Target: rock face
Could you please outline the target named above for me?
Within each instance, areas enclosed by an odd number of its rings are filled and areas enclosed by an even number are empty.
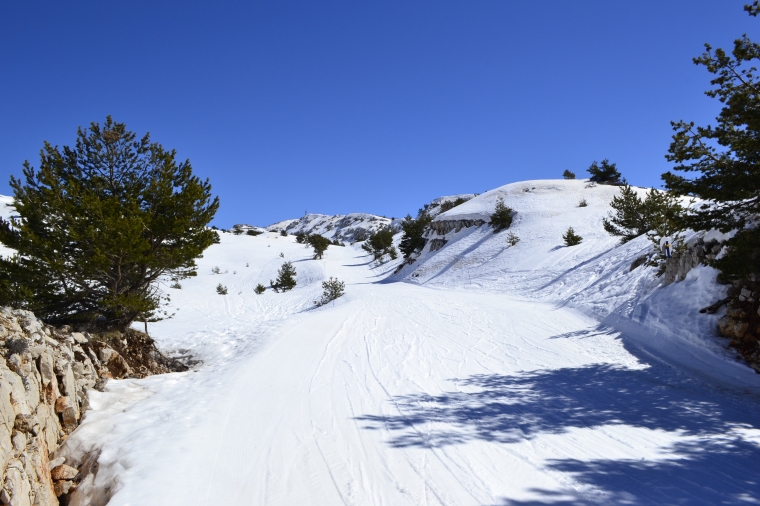
[[[431,235],[444,235],[450,232],[459,232],[462,228],[479,227],[486,223],[484,220],[476,219],[464,219],[462,220],[446,220],[434,221],[429,224],[425,233],[426,236]]]
[[[126,335],[116,332],[95,335],[70,331],[67,327],[58,329],[42,324],[31,312],[0,307],[0,504],[15,506],[54,506],[67,501],[67,495],[75,491],[81,475],[77,469],[65,464],[62,458],[50,460],[50,456],[79,424],[88,406],[87,389],[102,389],[108,378],[142,377],[151,374],[186,369],[183,365],[160,354],[149,337],[133,331]]]
[[[715,258],[720,251],[722,247],[717,241],[713,241],[706,243],[701,237],[686,245],[686,248],[680,251],[674,251],[671,258],[666,261],[665,265],[664,280],[664,284],[668,285],[676,281],[683,281],[690,270],[697,266]]]

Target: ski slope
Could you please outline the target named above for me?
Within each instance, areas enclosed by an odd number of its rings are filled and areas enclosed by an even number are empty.
[[[534,216],[524,207],[514,227],[531,253],[516,265],[499,236],[480,229],[460,231],[441,251],[423,257],[393,278],[393,265],[375,266],[359,247],[330,247],[323,260],[311,260],[311,252],[292,238],[269,233],[255,237],[226,235],[199,260],[199,276],[182,281],[182,290],[169,290],[177,316],[149,328],[164,350],[192,354],[204,361],[192,371],[132,380],[110,381],[104,393],[90,391],[91,409],[65,446],[70,457],[98,451],[99,472],[82,483],[72,504],[149,505],[400,505],[754,504],[760,501],[760,398],[756,381],[717,344],[708,351],[714,366],[736,382],[720,382],[697,360],[673,361],[673,349],[688,341],[677,332],[666,334],[655,323],[671,326],[655,304],[659,293],[645,272],[630,274],[621,267],[645,245],[628,245],[622,249],[593,228],[607,197],[600,194],[599,203],[576,229],[587,239],[583,249],[567,252],[556,249],[537,202]],[[285,259],[294,262],[299,285],[291,292],[254,294],[256,283],[267,285]],[[331,276],[346,281],[346,295],[329,305],[314,309],[323,280]],[[711,287],[709,272],[699,272],[669,291]],[[712,337],[701,335],[690,340],[693,350],[706,349]],[[605,263],[590,280],[588,257]],[[656,323],[639,317],[645,302]],[[685,311],[700,302],[693,297],[684,297]],[[229,287],[226,297],[214,292],[219,282]],[[466,213],[479,204],[477,198],[461,206]],[[671,346],[652,346],[653,335]],[[543,270],[532,267],[531,262],[553,265]],[[546,262],[547,257],[561,254],[562,261]],[[632,293],[613,292],[622,283]],[[547,218],[580,220],[560,214]],[[624,309],[630,297],[642,298]]]

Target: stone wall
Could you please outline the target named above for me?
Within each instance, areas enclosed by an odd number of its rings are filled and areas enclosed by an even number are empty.
[[[462,228],[479,227],[485,224],[485,220],[475,219],[470,220],[464,219],[462,220],[444,220],[431,222],[427,227],[424,235],[427,236],[434,234],[435,235],[444,235],[452,231],[459,232]]]

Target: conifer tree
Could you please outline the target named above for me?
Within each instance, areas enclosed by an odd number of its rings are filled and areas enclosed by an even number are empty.
[[[295,277],[296,275],[296,271],[291,262],[288,261],[282,264],[281,268],[278,271],[277,281],[270,281],[271,287],[277,292],[284,291],[282,292],[289,291],[297,285]]]
[[[61,149],[46,142],[41,152],[39,170],[24,162],[23,179],[11,178],[16,216],[9,221],[0,220],[0,242],[16,251],[16,257],[0,259],[0,304],[30,309],[50,323],[98,323],[111,328],[125,328],[138,317],[154,320],[158,318],[162,297],[157,286],[158,279],[165,275],[181,279],[195,272],[195,259],[216,240],[217,232],[206,227],[219,207],[218,199],[211,197],[211,185],[193,175],[189,161],[177,162],[175,151],[167,151],[160,144],[151,142],[148,133],[138,141],[135,134],[109,116],[104,124],[92,123],[87,130],[79,129],[75,146]]]
[[[395,234],[395,230],[389,226],[379,228],[376,232],[372,233],[362,246],[362,249],[373,255],[374,260],[382,261],[383,257],[387,255],[392,259],[396,259],[398,254],[397,251],[393,245],[393,237]]]
[[[574,179],[576,178],[576,174],[566,169],[563,173],[563,178],[566,179]]]
[[[494,212],[491,214],[489,224],[494,229],[493,232],[497,233],[510,227],[513,219],[512,214],[513,214],[513,210],[505,205],[503,198],[498,197]]]
[[[569,227],[565,234],[563,236],[564,241],[566,246],[573,246],[582,243],[582,237],[575,233],[573,228]]]
[[[662,175],[666,187],[678,194],[698,197],[706,201],[701,205],[690,209],[683,219],[683,225],[694,230],[718,229],[722,232],[737,231],[726,243],[728,247],[726,253],[713,262],[725,280],[745,279],[760,276],[760,229],[757,225],[760,214],[760,78],[756,69],[760,59],[760,46],[745,35],[736,41],[730,54],[719,48],[715,50],[707,43],[705,53],[693,60],[695,64],[703,66],[714,76],[710,83],[715,87],[705,92],[707,96],[718,99],[723,104],[714,126],[695,126],[694,122],[679,121],[671,123],[675,132],[666,159],[676,163],[674,170],[685,175],[668,172]],[[758,15],[758,2],[744,7],[752,17]]]
[[[330,240],[321,235],[317,234],[313,234],[308,236],[308,243],[313,247],[314,251],[314,259],[322,259],[323,254],[330,245],[331,244]]]
[[[608,159],[604,159],[601,163],[594,161],[587,171],[592,175],[589,179],[592,182],[603,184],[620,184],[625,182],[617,168],[615,163],[610,163]]]
[[[409,258],[412,254],[423,249],[427,241],[423,236],[426,227],[433,219],[425,212],[421,212],[416,219],[412,219],[411,215],[407,215],[401,223],[402,233],[402,237],[400,241],[399,248],[405,258]]]

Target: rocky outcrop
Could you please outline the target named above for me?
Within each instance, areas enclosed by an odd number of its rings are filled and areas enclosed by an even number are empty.
[[[51,506],[66,502],[67,496],[74,491],[81,476],[80,470],[67,464],[64,458],[50,460],[53,453],[78,426],[88,406],[87,393],[89,389],[102,389],[109,378],[141,377],[145,375],[184,369],[182,365],[160,354],[148,336],[131,330],[126,334],[115,332],[96,334],[73,332],[68,327],[56,328],[43,324],[31,312],[0,307],[0,504],[15,506]]]
[[[756,372],[760,373],[760,304],[758,298],[760,291],[760,284],[756,281],[751,282],[738,282],[729,288],[726,313],[718,322],[718,330],[722,336],[730,339],[730,347],[734,348]]]
[[[701,237],[687,244],[685,248],[679,251],[674,251],[671,258],[666,260],[665,265],[664,278],[664,284],[668,285],[676,281],[683,281],[690,270],[697,266],[715,258],[720,251],[722,247],[717,241],[711,241],[706,243]]]
[[[429,251],[432,252],[436,251],[442,248],[448,241],[444,238],[435,238],[430,241],[430,246]]]
[[[462,228],[479,227],[486,223],[485,221],[480,219],[461,219],[459,220],[446,220],[434,221],[429,224],[426,229],[425,236],[433,235],[444,235],[451,232],[459,232]]]

